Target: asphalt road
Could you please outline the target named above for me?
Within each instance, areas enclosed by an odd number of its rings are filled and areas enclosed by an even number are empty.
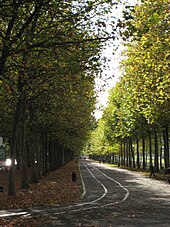
[[[156,180],[145,176],[139,173],[129,171],[114,167],[111,167],[88,160],[86,161],[80,161],[80,166],[82,178],[83,190],[82,197],[78,203],[70,205],[58,206],[51,208],[34,208],[24,211],[19,211],[25,215],[45,215],[50,216],[52,223],[49,227],[57,226],[72,227],[97,227],[132,226],[136,227],[141,226],[160,226],[170,226],[170,185],[166,182]],[[41,227],[48,227],[44,225]]]

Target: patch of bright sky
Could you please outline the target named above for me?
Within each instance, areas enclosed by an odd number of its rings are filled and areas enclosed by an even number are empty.
[[[122,43],[118,40],[116,39],[114,43],[110,45],[109,44],[103,52],[103,56],[107,57],[110,61],[108,65],[104,71],[103,72],[103,77],[101,78],[97,78],[96,81],[96,90],[100,90],[98,91],[98,95],[96,109],[94,116],[97,119],[101,118],[103,111],[103,110],[107,105],[108,98],[109,94],[109,90],[114,87],[116,83],[119,79],[121,75],[121,70],[120,72],[119,64],[122,59],[121,52],[123,51],[124,47]],[[118,9],[113,10],[113,13],[114,17],[121,18],[122,16],[122,11],[123,5],[120,5]],[[129,0],[124,2],[128,2],[128,4],[133,5],[137,3],[139,1],[135,0]],[[104,84],[105,84],[104,89],[100,89],[103,85]],[[117,47],[116,51],[115,52],[115,47]]]
[[[95,117],[98,119],[102,116],[103,110],[107,105],[108,98],[109,94],[109,90],[114,87],[116,83],[119,79],[121,75],[121,72],[119,68],[119,63],[121,59],[121,53],[123,49],[123,45],[120,44],[114,55],[113,55],[111,47],[103,51],[103,55],[104,55],[111,59],[110,61],[107,69],[103,71],[103,79],[97,78],[96,81],[96,87],[101,91],[98,91],[97,105],[96,106]],[[104,82],[104,88],[102,89],[99,88],[102,87]],[[108,81],[103,81],[106,79]]]

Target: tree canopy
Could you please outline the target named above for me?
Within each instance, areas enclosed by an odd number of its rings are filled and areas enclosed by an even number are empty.
[[[167,167],[169,162],[169,146],[168,137],[170,102],[170,81],[169,58],[170,50],[169,13],[169,0],[147,0],[142,2],[134,7],[129,7],[126,13],[124,21],[119,21],[120,33],[124,41],[125,50],[122,54],[124,58],[121,63],[121,69],[123,73],[115,87],[111,89],[109,99],[108,105],[104,111],[103,119],[106,123],[104,130],[107,134],[107,140],[112,142],[112,146],[119,141],[121,143],[128,143],[128,145],[124,145],[124,151],[125,153],[123,159],[127,159],[129,162],[132,157],[134,160],[134,147],[136,150],[136,154],[139,163],[139,157],[138,153],[139,145],[139,140],[142,140],[142,149],[143,161],[144,163],[147,152],[145,146],[154,139],[154,162],[158,171],[158,145],[160,146],[160,150],[164,149],[165,167]],[[131,142],[133,139],[133,142],[137,140],[137,145],[132,146]],[[152,163],[151,149],[150,145],[150,153],[151,161]],[[122,149],[119,154],[122,154]]]
[[[34,162],[38,160],[43,167],[43,172],[45,175],[49,168],[53,169],[66,162],[74,155],[79,153],[95,120],[93,114],[95,107],[96,98],[94,87],[95,77],[102,72],[101,63],[102,65],[101,53],[107,39],[114,39],[114,31],[107,31],[106,26],[109,20],[112,24],[112,20],[107,16],[117,2],[104,0],[95,1],[91,0],[76,1],[36,0],[32,1],[22,0],[9,0],[0,2],[0,22],[1,26],[0,35],[0,95],[1,105],[0,110],[1,128],[0,132],[2,136],[8,139],[10,144],[10,157],[12,160],[12,164],[9,175],[9,194],[14,196],[15,192],[13,176],[14,159],[16,158],[22,169],[22,178],[21,183],[22,187],[28,187],[27,173],[26,168],[31,165],[34,171]]]

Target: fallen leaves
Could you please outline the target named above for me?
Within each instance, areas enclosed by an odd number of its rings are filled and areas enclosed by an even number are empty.
[[[6,218],[0,219],[0,227],[24,227],[22,226],[27,227],[36,227],[40,226],[44,224],[47,226],[47,224],[50,224],[50,220],[46,217],[45,218],[43,217],[44,218],[34,217],[35,218],[31,217],[27,218],[23,217],[16,217],[14,218],[8,218],[8,219]]]
[[[77,162],[73,160],[66,165],[55,171],[51,172],[45,177],[42,178],[38,184],[30,184],[29,189],[20,189],[17,183],[17,193],[16,197],[9,197],[7,194],[7,190],[0,194],[0,210],[6,210],[22,208],[27,208],[35,206],[50,206],[62,204],[68,204],[76,201],[80,197],[81,193],[81,186],[79,172],[79,167]],[[21,217],[14,217],[12,218],[0,218],[0,226],[6,227],[19,226],[23,226],[22,224],[24,223],[24,226],[31,226],[39,226],[35,224],[43,221],[39,219],[30,217],[29,218]],[[76,171],[77,175],[77,183],[72,182],[72,172]],[[7,189],[7,174],[3,183],[6,189]],[[2,173],[0,173],[1,179],[3,178]],[[50,220],[46,220],[47,223]],[[27,220],[29,224],[27,225]]]

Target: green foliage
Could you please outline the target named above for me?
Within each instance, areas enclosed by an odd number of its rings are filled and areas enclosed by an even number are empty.
[[[106,32],[106,21],[105,16],[111,9],[114,3],[113,1],[80,1],[60,1],[50,0],[34,1],[15,1],[9,0],[0,2],[0,22],[1,26],[0,39],[0,67],[1,83],[0,95],[1,105],[0,109],[1,129],[1,135],[10,139],[11,135],[12,124],[16,123],[14,118],[17,107],[19,104],[19,121],[17,126],[19,131],[21,116],[26,109],[26,119],[28,127],[37,124],[41,132],[46,126],[51,138],[56,139],[64,146],[75,151],[80,150],[83,145],[89,131],[95,121],[93,115],[96,100],[94,90],[94,86],[95,76],[101,72],[101,62],[100,58],[102,49],[105,44],[101,41],[109,39],[111,35]]]
[[[104,122],[102,128],[99,123],[100,135],[105,139],[104,143],[100,136],[95,135],[95,140],[102,143],[102,146],[107,143],[114,148],[117,143],[122,141],[126,141],[127,138],[138,139],[147,137],[149,133],[156,130],[158,131],[165,127],[170,121],[170,80],[169,61],[170,39],[169,24],[170,20],[169,13],[169,0],[147,0],[133,7],[129,7],[124,14],[124,22],[120,21],[118,25],[120,29],[123,40],[126,47],[124,53],[123,52],[124,59],[121,63],[123,74],[116,86],[111,89],[109,99],[108,105],[104,111],[102,122]],[[99,130],[97,128],[95,132]]]
[[[169,101],[169,88],[170,83],[169,79],[169,65],[166,58],[169,52],[169,33],[168,26],[169,22],[168,17],[168,1],[145,1],[144,3],[136,7],[134,15],[136,20],[135,19],[133,23],[137,30],[140,34],[140,38],[138,37],[135,42],[128,44],[129,47],[126,53],[127,59],[123,63],[125,70],[125,75],[126,81],[129,81],[131,88],[132,95],[136,104],[137,108],[150,124],[151,123],[157,122],[162,114],[165,115]],[[135,33],[134,36],[135,39]]]

